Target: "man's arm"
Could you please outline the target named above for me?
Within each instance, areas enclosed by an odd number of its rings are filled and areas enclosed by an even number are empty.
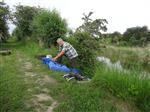
[[[57,56],[53,58],[53,61],[55,61],[59,58],[65,54],[65,51],[62,50]]]

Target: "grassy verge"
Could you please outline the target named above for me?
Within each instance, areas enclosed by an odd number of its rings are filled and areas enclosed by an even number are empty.
[[[59,98],[61,103],[59,104],[58,108],[55,109],[56,112],[121,112],[121,109],[117,108],[116,105],[109,101],[108,98],[106,101],[106,96],[107,96],[104,91],[96,88],[91,87],[90,84],[84,84],[86,85],[80,84],[82,85],[75,83],[65,83],[67,84],[63,84],[61,88],[58,88],[61,90],[61,94]]]
[[[19,61],[18,61],[15,53],[17,52],[14,49],[14,54],[13,54],[9,56],[0,56],[0,112],[9,112],[20,111],[20,110],[23,106],[23,97],[25,94],[25,88],[24,81],[22,79],[22,73],[19,69],[20,64]]]
[[[36,59],[35,60],[35,55],[40,54],[50,54],[55,53],[55,48],[50,49],[52,50],[40,48],[39,47],[36,43],[32,42],[33,43],[24,43],[20,42],[16,43],[14,42],[10,42],[12,43],[8,43],[2,44],[0,49],[9,49],[13,52],[12,53],[11,55],[3,56],[0,55],[0,112],[33,112],[35,111],[37,107],[35,106],[34,105],[29,108],[26,107],[26,103],[29,102],[29,104],[31,103],[31,99],[33,96],[34,95],[42,93],[43,86],[40,85],[35,83],[36,80],[41,77],[41,81],[42,79],[43,74],[54,74],[57,76],[51,76],[57,79],[61,78],[56,74],[61,74],[61,73],[53,71],[50,71],[46,66],[42,65],[40,61]],[[25,65],[26,62],[31,62],[33,67],[28,70],[23,69]],[[33,74],[37,74],[36,77],[27,77],[29,78],[25,80],[25,74],[29,72]],[[49,85],[44,85],[45,87],[43,88],[49,88],[48,92],[50,90]],[[51,102],[47,102],[48,103],[44,105],[48,105],[49,103],[49,106]],[[51,86],[55,87],[54,85]],[[26,82],[27,80],[27,84]]]
[[[26,109],[26,107],[22,107],[25,100],[27,100],[34,93],[41,93],[40,89],[44,86],[38,86],[40,90],[36,90],[36,89],[29,94],[26,90],[30,88],[34,88],[38,85],[34,85],[33,80],[29,80],[31,84],[25,85],[23,78],[22,79],[23,74],[21,70],[21,63],[19,63],[19,59],[22,58],[22,60],[26,61],[26,59],[31,61],[33,65],[32,72],[38,74],[48,74],[52,77],[57,81],[57,85],[45,85],[48,89],[50,96],[57,100],[59,105],[55,110],[55,112],[100,112],[98,111],[107,112],[126,112],[129,110],[123,110],[127,104],[126,102],[122,107],[118,107],[118,98],[114,100],[109,93],[113,93],[115,96],[119,96],[124,99],[128,99],[134,102],[138,105],[143,97],[142,105],[147,105],[147,101],[144,96],[148,96],[148,81],[144,80],[140,82],[136,77],[124,77],[123,73],[113,72],[115,71],[109,71],[103,68],[97,70],[96,74],[94,78],[91,83],[85,84],[80,84],[75,81],[69,83],[64,80],[60,75],[65,74],[58,72],[49,70],[46,66],[41,64],[42,63],[33,56],[40,54],[50,54],[55,55],[56,51],[53,47],[49,49],[40,48],[36,43],[29,43],[25,45],[19,44],[13,45],[8,44],[3,46],[4,47],[10,48],[13,50],[13,54],[5,57],[1,55],[1,66],[0,71],[1,69],[0,81],[1,85],[0,86],[0,100],[1,112],[15,112],[24,110],[25,112],[29,112],[38,107],[33,107],[30,109]],[[144,108],[148,109],[149,108],[141,105],[140,106],[143,111],[148,111],[143,109]],[[17,57],[17,53],[24,55],[21,57]],[[132,112],[137,112],[134,108]],[[134,107],[134,104],[129,107]],[[124,100],[120,102],[125,102]],[[127,80],[127,85],[126,83]]]
[[[139,78],[140,73],[132,71],[133,72],[125,72],[107,68],[102,65],[100,66],[102,67],[98,67],[96,73],[96,74],[92,81],[93,85],[93,86],[97,87],[99,86],[110,91],[110,92],[116,96],[121,98],[125,100],[126,101],[133,101],[136,105],[139,108],[144,112],[148,112],[150,109],[150,79],[146,77],[142,78]]]

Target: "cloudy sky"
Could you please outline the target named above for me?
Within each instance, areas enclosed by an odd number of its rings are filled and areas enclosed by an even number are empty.
[[[55,8],[56,9],[60,12],[61,16],[67,20],[68,24],[69,27],[74,29],[81,25],[83,21],[81,19],[83,15],[83,13],[87,14],[89,11],[93,11],[94,13],[92,16],[93,19],[98,18],[103,18],[107,19],[109,23],[108,26],[108,31],[106,32],[111,32],[118,31],[123,33],[126,29],[127,28],[137,26],[141,26],[145,25],[149,27],[150,30],[150,0],[4,0],[10,7],[14,7],[12,6],[15,5],[19,4],[20,1],[21,5],[38,6],[45,8],[50,9],[50,10]],[[11,30],[15,27],[12,25],[10,25],[10,30]]]

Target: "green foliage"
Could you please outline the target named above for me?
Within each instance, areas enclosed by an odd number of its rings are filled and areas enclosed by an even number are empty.
[[[145,112],[149,112],[150,108],[150,83],[150,79],[146,77],[141,79],[140,73],[132,71],[133,72],[128,72],[120,71],[113,69],[109,69],[102,65],[100,66],[102,67],[98,67],[97,70],[96,74],[93,80],[93,85],[97,86],[102,85],[100,86],[108,90],[114,94],[115,95],[122,98],[127,101],[129,100],[135,102],[136,106]]]
[[[7,21],[9,18],[9,8],[5,3],[1,2],[0,3],[0,42],[6,42],[6,40],[7,40],[9,36],[8,29]]]
[[[150,43],[150,30],[147,30],[149,29],[145,26],[141,27],[135,27],[129,28],[125,31],[123,35],[123,39],[121,39],[129,44],[127,45],[136,46],[145,46],[149,41]]]
[[[94,72],[96,64],[96,53],[95,55],[96,50],[99,46],[98,42],[95,39],[91,38],[91,36],[87,33],[76,33],[75,32],[74,37],[67,38],[69,39],[67,40],[71,42],[70,43],[74,46],[77,51],[79,55],[79,59],[78,61],[79,65],[79,69],[83,72],[83,75],[86,75],[92,77],[94,74]]]
[[[58,38],[64,38],[65,35],[67,30],[67,25],[65,20],[61,18],[60,14],[55,10],[50,11],[46,10],[42,10],[42,12],[41,10],[37,16],[36,15],[33,22],[34,36],[35,36],[37,40],[41,41],[46,45],[44,46],[49,46],[53,43],[56,42],[57,37]]]
[[[110,33],[111,39],[111,43],[119,45],[121,43],[119,43],[122,38],[122,34],[119,32],[115,32],[111,34]]]
[[[13,22],[16,26],[16,28],[13,33],[18,39],[19,40],[24,40],[28,37],[31,36],[34,29],[32,29],[31,24],[33,20],[33,17],[37,14],[39,10],[42,10],[39,8],[27,6],[19,5],[17,6],[16,7],[16,11],[12,14]]]
[[[103,32],[107,31],[106,23],[107,25],[108,23],[106,19],[97,19],[93,20],[89,17],[93,14],[93,12],[89,12],[89,14],[88,15],[82,14],[85,16],[81,19],[85,21],[84,22],[79,28],[77,28],[76,32],[85,32],[89,33],[91,37],[100,38],[101,36],[101,31],[105,31]]]
[[[22,40],[24,37],[22,31],[18,28],[20,27],[16,27],[12,33],[12,36],[16,37],[18,41]]]
[[[122,34],[118,32],[114,32],[109,34],[103,34],[104,40],[106,41],[103,41],[105,45],[106,44],[110,44],[122,46],[140,46],[144,47],[145,46],[149,43],[150,43],[150,30],[146,27],[148,26],[144,26],[142,27],[133,27],[129,28]]]

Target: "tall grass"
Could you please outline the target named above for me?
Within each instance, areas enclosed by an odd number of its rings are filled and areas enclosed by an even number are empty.
[[[150,72],[150,52],[149,47],[143,48],[137,48],[121,47],[117,47],[109,46],[106,48],[101,49],[99,53],[98,54],[98,55],[107,57],[111,59],[111,61],[115,62],[119,60],[123,66],[124,68],[132,70],[132,69],[134,70],[135,68],[140,70],[142,71],[146,71]]]
[[[108,90],[115,95],[115,96],[120,97],[127,101],[131,101],[135,102],[136,106],[141,109],[141,110],[145,112],[149,112],[150,108],[150,80],[149,78],[145,78],[141,79],[139,77],[140,74],[137,72],[131,71],[133,72],[126,72],[120,71],[113,69],[109,69],[107,68],[103,65],[102,64],[99,68],[98,66],[95,76],[92,81],[93,86],[99,87],[97,86],[99,86],[103,88]]]
[[[0,112],[11,112],[20,111],[23,107],[23,97],[25,94],[25,87],[24,82],[22,76],[23,75],[19,69],[20,64],[19,63],[17,57],[16,58],[15,54],[10,55],[12,56],[0,56]],[[15,50],[13,53],[16,53]]]
[[[73,83],[69,82],[71,83],[66,83],[62,85],[59,89],[61,89],[61,97],[58,99],[63,99],[59,102],[61,102],[58,107],[58,108],[55,109],[56,112],[121,112],[111,103],[109,103],[105,101],[105,95],[103,90],[101,90],[91,87],[89,83],[89,85],[85,84],[81,84]]]

